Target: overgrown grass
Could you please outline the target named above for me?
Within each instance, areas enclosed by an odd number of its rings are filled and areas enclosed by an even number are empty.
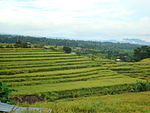
[[[52,113],[149,113],[150,111],[150,96],[150,92],[144,92],[140,93],[128,93],[116,95],[97,96],[86,97],[80,98],[71,99],[59,100],[55,102],[39,102],[35,104],[31,105],[25,104],[20,105],[23,106],[31,106],[35,107],[48,108],[52,109]],[[46,110],[45,113],[47,113]]]

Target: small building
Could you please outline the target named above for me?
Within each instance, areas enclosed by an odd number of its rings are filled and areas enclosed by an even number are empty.
[[[118,62],[120,62],[122,60],[118,58],[118,59],[115,60]]]
[[[89,49],[86,48],[76,47],[77,50],[83,51],[87,51]]]
[[[76,52],[72,52],[69,54],[76,54]]]

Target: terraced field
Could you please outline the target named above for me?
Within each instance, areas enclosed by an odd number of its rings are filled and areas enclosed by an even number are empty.
[[[109,69],[118,73],[121,74],[135,78],[138,78],[146,80],[150,80],[150,58],[146,59],[145,59],[141,61],[137,62],[132,62],[128,63],[124,62],[120,62],[109,64],[104,65]]]
[[[81,96],[97,95],[104,94],[104,92],[111,92],[112,89],[117,92],[121,92],[126,91],[125,86],[134,83],[138,80],[142,80],[140,78],[149,79],[150,69],[149,71],[150,64],[150,60],[143,61],[136,63],[117,63],[113,61],[104,59],[99,60],[95,61],[92,61],[85,57],[79,56],[72,54],[66,54],[62,52],[53,52],[49,50],[43,49],[0,49],[0,81],[8,83],[13,89],[18,90],[12,94],[15,95],[23,95],[34,94],[41,95],[50,100],[55,100],[65,98],[71,98]]]
[[[59,100],[56,102],[40,102],[29,106],[37,107],[48,108],[52,109],[52,113],[150,113],[150,91],[146,92],[134,93],[132,93],[121,94],[115,95],[95,96],[78,98],[71,100],[73,101],[67,100]],[[27,106],[25,103],[24,106]],[[47,113],[47,111],[44,112]]]

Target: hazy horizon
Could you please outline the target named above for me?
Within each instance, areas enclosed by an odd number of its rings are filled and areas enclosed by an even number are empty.
[[[10,34],[25,35],[35,36],[50,37],[61,37],[69,39],[82,40],[92,40],[96,41],[111,40],[121,40],[125,38],[145,40],[146,41],[150,41],[150,12],[149,14],[150,8],[149,6],[150,2],[149,0],[125,0],[127,1],[119,0],[6,0],[0,0],[0,33]]]

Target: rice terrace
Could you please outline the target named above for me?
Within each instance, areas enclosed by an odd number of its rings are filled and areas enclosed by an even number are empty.
[[[150,60],[149,58],[136,62],[117,62],[117,61],[104,58],[95,58],[94,60],[89,57],[85,55],[81,55],[65,53],[61,51],[55,51],[51,49],[39,48],[0,48],[0,82],[6,83],[13,90],[11,94],[11,99],[15,100],[19,106],[29,106],[45,108],[51,108],[54,113],[94,113],[109,112],[118,113],[127,112],[125,113],[133,112],[137,112],[146,113],[150,112],[150,101],[149,99],[150,95],[149,91],[145,92],[138,92],[140,91],[144,91],[144,86],[139,86],[145,83],[150,86],[148,82],[150,78]],[[143,89],[139,89],[143,87]]]
[[[150,0],[0,0],[0,113],[150,113]]]

